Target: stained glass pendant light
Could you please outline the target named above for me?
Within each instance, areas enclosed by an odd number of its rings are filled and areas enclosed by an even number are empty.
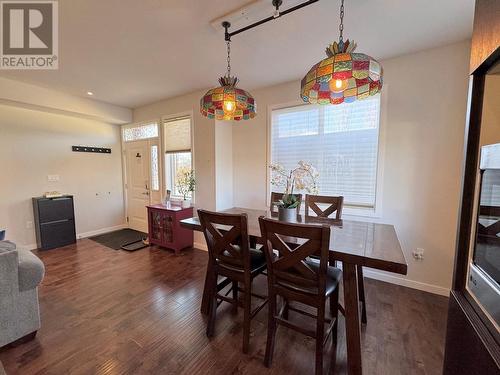
[[[202,98],[200,102],[200,111],[202,115],[211,119],[234,121],[247,120],[256,117],[256,104],[254,99],[251,94],[244,90],[236,87],[238,80],[236,76],[231,76],[230,53],[230,45],[231,41],[228,31],[230,24],[229,22],[223,22],[222,25],[225,29],[225,38],[227,46],[227,72],[225,76],[219,78],[220,86],[210,89]]]
[[[377,94],[382,89],[382,67],[380,63],[368,55],[354,52],[356,45],[355,41],[343,40],[344,0],[341,0],[339,34],[339,42],[334,42],[326,48],[327,57],[312,67],[301,82],[301,96],[304,102],[315,104],[335,104],[348,103]]]

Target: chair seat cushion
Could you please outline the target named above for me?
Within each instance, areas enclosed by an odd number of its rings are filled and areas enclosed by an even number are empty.
[[[259,268],[266,264],[266,260],[265,255],[261,250],[252,248],[250,249],[251,263],[251,267],[252,269]]]
[[[327,268],[326,291],[326,295],[333,293],[338,286],[342,276],[342,271],[336,267],[328,266]],[[318,270],[320,265],[319,261],[311,260],[306,262],[309,266],[315,270]]]
[[[266,265],[266,261],[265,254],[259,249],[251,248],[249,249],[250,257],[250,265],[252,271],[260,268]],[[226,250],[223,254],[227,257],[224,261],[241,269],[241,264],[237,261],[231,262],[231,254]],[[239,251],[240,247],[236,245],[232,246]]]
[[[18,268],[19,290],[22,291],[30,290],[36,288],[40,284],[44,277],[45,269],[43,262],[35,255],[29,251],[25,250],[18,250],[18,262],[19,260]]]
[[[327,271],[325,294],[327,296],[333,293],[338,286],[342,275],[342,271],[336,267],[328,266]],[[299,292],[310,294],[318,294],[318,289],[314,287],[310,287],[298,286],[281,280],[277,283],[280,285],[293,290]],[[315,271],[319,271],[320,264],[319,260],[313,259],[309,259],[304,262]]]

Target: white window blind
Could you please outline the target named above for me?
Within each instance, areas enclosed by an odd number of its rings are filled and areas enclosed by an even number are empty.
[[[191,118],[180,118],[182,119],[166,120],[164,122],[164,136],[165,152],[169,153],[191,151]]]
[[[375,208],[379,130],[380,94],[371,98],[347,104],[322,106],[310,105],[273,110],[272,115],[271,146],[271,162],[281,164],[287,169],[293,169],[301,159],[310,163],[319,170],[319,195],[343,195],[347,205]]]
[[[493,169],[489,169],[483,172],[483,176],[481,194],[481,200],[480,205],[483,206],[496,207],[500,207],[500,171]]]
[[[166,188],[172,192],[172,197],[176,198],[183,197],[178,190],[177,183],[177,174],[180,169],[192,170],[191,135],[191,117],[166,120],[163,121],[165,156],[165,176]],[[193,198],[190,194],[188,198]]]

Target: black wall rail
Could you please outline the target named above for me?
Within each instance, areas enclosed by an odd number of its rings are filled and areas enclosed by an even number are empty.
[[[225,40],[230,41],[232,36],[233,36],[261,25],[265,23],[269,22],[293,12],[300,9],[315,3],[320,0],[309,0],[288,9],[281,11],[280,7],[282,4],[282,0],[272,0],[272,3],[276,10],[276,14],[256,22],[252,24],[232,32],[229,32],[230,23],[226,21],[223,22],[222,25],[225,29]]]
[[[111,152],[111,148],[101,148],[97,147],[81,146],[72,146],[72,151],[75,152],[84,152],[97,153],[101,153],[110,154]]]

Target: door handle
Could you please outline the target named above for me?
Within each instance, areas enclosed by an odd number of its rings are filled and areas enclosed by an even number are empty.
[[[143,192],[142,195],[148,195],[149,197],[149,192]]]

